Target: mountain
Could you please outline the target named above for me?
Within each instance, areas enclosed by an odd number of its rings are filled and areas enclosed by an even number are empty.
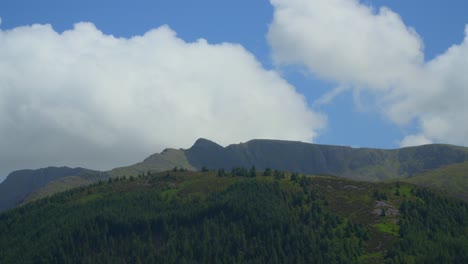
[[[66,176],[57,179],[49,182],[42,186],[37,188],[31,192],[22,200],[21,204],[23,204],[39,199],[49,196],[52,194],[61,192],[75,188],[92,184],[93,183],[106,180],[111,177],[110,173],[97,171],[86,169],[84,169],[83,172],[76,175]]]
[[[169,171],[136,177],[117,177],[57,194],[0,214],[0,263],[468,263],[468,204],[406,183],[372,183],[328,176],[301,176],[289,173],[273,176],[261,176],[261,172],[245,177],[227,173],[219,176],[214,172],[194,172]]]
[[[0,263],[65,263],[69,262],[136,263],[204,263],[208,262],[277,263],[468,263],[468,203],[448,197],[453,196],[468,200],[468,148],[437,144],[391,150],[322,145],[290,141],[268,140],[254,140],[225,147],[206,139],[198,139],[190,149],[167,149],[136,164],[102,172],[82,168],[52,167],[36,170],[22,170],[11,173],[0,186],[0,211],[13,208],[0,214]],[[272,176],[261,176],[267,167],[273,170]]]
[[[136,176],[153,172],[157,172],[171,170],[176,167],[191,170],[200,170],[204,167],[211,169],[222,169],[229,171],[235,167],[242,167],[249,168],[253,166],[258,170],[269,168],[276,170],[297,172],[307,174],[316,174],[331,175],[365,181],[407,180],[413,183],[431,187],[437,189],[453,188],[459,190],[451,194],[468,200],[468,190],[459,186],[468,186],[468,177],[464,174],[466,168],[455,164],[462,164],[468,160],[468,148],[449,145],[436,144],[397,149],[390,149],[354,148],[343,146],[322,145],[293,141],[271,140],[252,140],[245,143],[233,144],[225,147],[206,139],[201,138],[196,141],[193,146],[188,149],[165,149],[162,153],[157,153],[134,165],[116,168],[106,172],[99,172],[83,169],[77,172],[64,169],[60,173],[56,173],[54,169],[41,169],[36,172],[30,171],[21,171],[12,173],[4,183],[0,184],[0,211],[10,208],[21,202],[26,202],[47,196],[54,193],[95,182],[99,180],[105,180],[109,177]],[[433,172],[440,176],[434,176],[429,172],[454,165],[449,173]],[[457,184],[453,186],[447,185],[446,177],[456,177]],[[431,183],[426,182],[430,179]]]
[[[152,155],[141,162],[130,166],[115,168],[108,172],[114,176],[136,176],[140,174],[144,174],[148,172],[157,172],[169,170],[173,169],[174,167],[183,168],[190,170],[196,170],[196,168],[191,165],[187,159],[184,150],[166,149],[159,154],[157,153]]]
[[[191,148],[185,151],[188,161],[199,170],[203,166],[215,169],[219,168],[230,169],[236,166],[248,167],[253,166],[262,170],[267,168],[311,174],[328,174],[343,177],[368,181],[402,178],[450,164],[463,162],[468,160],[468,148],[446,145],[429,145],[391,150],[322,145],[299,142],[272,140],[254,140],[244,143],[231,145],[225,148],[206,140],[198,140]]]
[[[34,170],[21,170],[10,173],[5,181],[0,184],[0,212],[14,207],[22,202],[30,194],[51,182],[55,181],[68,176],[72,176],[83,177],[83,179],[89,179],[89,183],[95,181],[102,173],[82,168],[56,167],[50,167]],[[67,186],[58,190],[54,190],[54,192],[65,190],[69,187]]]
[[[268,168],[286,171],[292,171],[309,174],[326,174],[355,179],[371,181],[405,178],[426,171],[438,168],[442,166],[468,161],[468,148],[449,145],[436,144],[388,150],[384,149],[356,148],[341,146],[323,145],[292,141],[270,140],[252,140],[245,143],[235,144],[223,147],[216,143],[206,139],[198,139],[191,148],[184,150],[167,149],[160,154],[155,154],[140,163],[130,166],[115,169],[109,172],[115,176],[131,175],[135,176],[151,171],[155,172],[169,170],[175,167],[200,170],[204,166],[210,169],[219,169],[230,170],[235,167],[248,167],[255,166],[258,171]]]

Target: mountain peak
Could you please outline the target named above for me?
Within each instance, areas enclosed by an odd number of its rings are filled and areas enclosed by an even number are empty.
[[[201,138],[197,139],[193,146],[190,148],[205,148],[214,147],[219,148],[219,147],[223,148],[220,145],[214,142],[204,138]]]

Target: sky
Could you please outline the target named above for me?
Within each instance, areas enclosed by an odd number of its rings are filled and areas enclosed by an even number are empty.
[[[102,170],[134,163],[166,148],[188,148],[199,137],[208,138],[222,145],[243,142],[256,138],[280,139],[357,147],[394,148],[433,143],[444,143],[468,146],[468,103],[468,13],[468,2],[463,0],[439,1],[411,0],[257,0],[221,1],[217,0],[183,1],[115,1],[1,0],[0,9],[0,177],[14,170],[50,166],[78,166]]]

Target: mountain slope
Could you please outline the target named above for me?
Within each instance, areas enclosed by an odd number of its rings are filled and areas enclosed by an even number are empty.
[[[39,187],[32,191],[22,200],[22,204],[26,203],[49,196],[53,194],[69,190],[75,188],[89,185],[98,181],[103,181],[108,179],[111,175],[105,172],[94,171],[85,169],[84,171],[76,175],[62,177],[55,180],[49,182],[44,185]]]
[[[94,176],[98,177],[101,174],[87,169],[79,168],[57,167],[49,167],[35,170],[21,170],[10,173],[6,180],[0,184],[0,212],[14,207],[23,201],[26,196],[53,181],[69,176],[77,176],[94,175],[89,177],[94,180]]]
[[[116,168],[110,171],[104,172],[97,171],[81,168],[72,169],[67,167],[58,168],[52,167],[35,170],[23,170],[12,172],[4,182],[0,184],[0,212],[14,207],[18,205],[49,196],[53,194],[74,188],[91,184],[100,180],[106,180],[110,177],[129,176],[136,176],[141,174],[145,174],[149,171],[156,172],[173,169],[174,167],[197,170],[189,164],[183,151],[172,149],[166,149],[160,154],[156,154],[152,155],[143,161],[131,166]]]
[[[453,196],[461,198],[468,202],[468,162],[463,162],[449,165],[436,169],[420,173],[408,178],[402,179],[403,181],[415,184],[415,185],[427,187],[434,189],[440,190]]]
[[[146,174],[148,171],[153,172],[157,172],[169,170],[173,169],[175,167],[182,168],[190,170],[196,170],[196,168],[191,165],[187,159],[183,150],[170,149],[166,149],[159,154],[154,154],[147,158],[143,161],[139,163],[129,166],[112,169],[109,173],[114,176],[136,176],[142,174]]]
[[[112,178],[107,182],[79,188],[14,209],[0,215],[0,263],[66,263],[70,261],[81,263],[231,263],[356,263],[411,262],[466,263],[468,259],[468,205],[458,201],[447,199],[405,183],[397,184],[369,183],[325,176],[281,178],[258,176],[252,178],[231,176],[217,177],[214,172],[166,172],[134,178]]]
[[[200,170],[204,165],[210,169],[219,169],[230,170],[235,167],[249,167],[254,166],[261,171],[266,168],[312,174],[326,174],[368,181],[373,181],[403,178],[425,171],[438,168],[442,166],[457,163],[461,163],[468,160],[468,148],[448,145],[437,144],[389,150],[384,149],[354,148],[342,146],[323,145],[292,141],[272,140],[252,140],[245,143],[235,144],[223,147],[216,143],[202,138],[197,140],[191,148],[183,150],[167,149],[160,154],[155,154],[140,163],[130,166],[114,169],[110,173],[117,176],[135,176],[151,171],[155,172],[169,170],[175,167],[193,170]]]
[[[6,190],[0,193],[0,211],[14,206],[22,200],[29,201],[61,191],[87,184],[109,177],[136,176],[153,172],[157,172],[171,170],[175,167],[190,170],[201,170],[204,166],[210,169],[222,169],[229,171],[235,167],[244,167],[248,168],[255,166],[257,170],[272,169],[310,174],[324,174],[366,181],[375,181],[398,180],[418,175],[411,182],[437,188],[444,186],[442,177],[433,177],[426,173],[442,167],[462,163],[468,160],[468,148],[438,144],[389,150],[312,144],[300,142],[275,140],[252,140],[245,143],[235,144],[223,147],[207,139],[198,139],[190,149],[167,149],[160,153],[152,155],[140,163],[129,166],[116,168],[110,171],[101,173],[88,171],[82,174],[68,172],[59,176],[52,174],[48,176],[48,171],[41,171],[40,176],[28,177],[28,180],[15,179],[18,174],[13,172],[10,178],[0,185],[0,190]],[[458,185],[454,186],[458,191],[451,194],[467,199],[468,189],[456,187],[468,185],[468,179],[465,175],[466,167],[455,166],[448,177],[456,177]],[[433,184],[426,184],[424,180],[417,180],[425,177],[431,177]],[[94,178],[93,173],[101,176]],[[66,176],[77,176],[70,178],[63,178]]]
[[[444,165],[463,162],[468,160],[468,148],[446,145],[429,145],[390,150],[362,148],[354,148],[342,146],[320,145],[300,142],[273,140],[254,140],[244,143],[231,145],[225,148],[205,139],[200,139],[189,149],[185,153],[190,164],[199,169],[203,166],[214,169],[222,168],[228,170],[238,166],[248,167],[254,166],[258,169],[270,168],[287,171],[296,171],[301,173],[318,174],[327,174],[356,179],[370,181],[391,179],[407,177],[416,173],[437,168]]]

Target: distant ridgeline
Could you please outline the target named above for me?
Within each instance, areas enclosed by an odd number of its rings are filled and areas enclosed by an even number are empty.
[[[235,167],[248,167],[255,166],[259,171],[268,168],[284,171],[295,172],[307,174],[324,174],[355,179],[369,181],[383,180],[407,177],[443,166],[458,163],[462,163],[468,160],[468,148],[449,145],[429,145],[389,150],[313,144],[300,142],[273,140],[252,140],[245,143],[235,144],[224,147],[206,139],[198,139],[191,148],[185,150],[167,149],[160,154],[154,154],[142,162],[131,166],[113,169],[110,173],[114,175],[132,175],[136,176],[149,170],[154,172],[168,170],[177,167],[192,170],[200,170],[204,166],[210,169],[221,169],[230,170]]]
[[[142,162],[129,166],[116,168],[106,172],[100,172],[83,169],[57,168],[50,168],[33,171],[19,171],[11,173],[8,177],[0,186],[0,211],[13,207],[21,203],[37,199],[57,192],[84,185],[110,177],[133,176],[162,171],[170,170],[176,167],[191,170],[199,170],[203,167],[214,170],[221,169],[228,171],[235,167],[242,167],[249,168],[253,166],[258,170],[263,170],[267,168],[283,171],[311,174],[331,175],[365,181],[376,181],[393,180],[410,181],[414,184],[426,186],[444,190],[464,199],[468,199],[468,173],[464,174],[468,166],[468,148],[456,146],[436,144],[388,150],[384,149],[356,148],[342,146],[322,145],[291,141],[269,140],[252,140],[245,143],[235,144],[224,147],[206,139],[198,139],[190,149],[167,149],[159,154],[153,154]]]

